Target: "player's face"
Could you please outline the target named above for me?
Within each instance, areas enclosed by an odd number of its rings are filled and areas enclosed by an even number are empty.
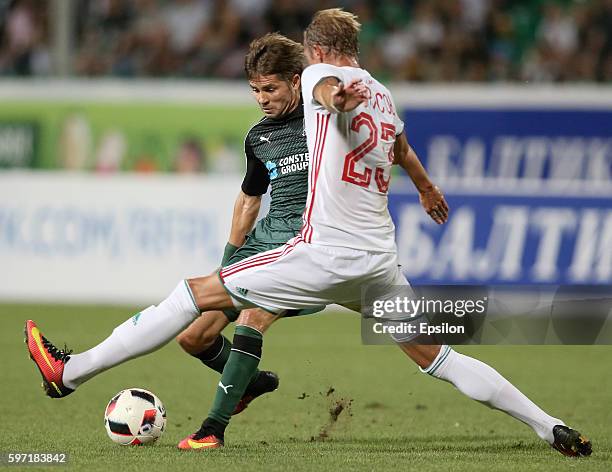
[[[292,81],[287,81],[275,74],[272,75],[258,76],[248,81],[253,95],[264,114],[268,117],[273,118],[279,118],[294,110],[299,102],[300,92],[300,80],[299,75],[295,75]]]

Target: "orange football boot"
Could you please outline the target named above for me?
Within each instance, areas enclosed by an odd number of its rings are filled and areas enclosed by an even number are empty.
[[[178,444],[178,448],[182,450],[199,450],[220,448],[224,446],[223,441],[213,434],[208,434],[204,435],[199,431],[193,434],[192,434],[184,439]]]
[[[34,321],[28,320],[25,326],[25,340],[29,353],[30,357],[36,364],[42,376],[43,380],[42,385],[47,395],[52,398],[60,398],[66,396],[75,391],[63,385],[62,378],[65,364],[70,359],[70,355],[72,351],[60,350],[50,342],[42,335]]]

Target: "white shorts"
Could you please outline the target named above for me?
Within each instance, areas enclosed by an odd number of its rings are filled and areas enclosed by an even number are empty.
[[[221,269],[218,276],[233,299],[237,309],[256,306],[275,314],[283,314],[289,310],[300,310],[335,303],[360,311],[364,298],[364,290],[368,288],[367,298],[383,298],[395,297],[399,290],[406,293],[410,288],[399,267],[396,253],[376,252],[333,246],[325,246],[306,243],[298,236],[279,248],[256,255]]]

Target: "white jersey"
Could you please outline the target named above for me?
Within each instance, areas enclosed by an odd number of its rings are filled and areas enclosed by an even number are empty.
[[[394,226],[388,210],[387,194],[393,157],[393,148],[396,136],[403,132],[404,125],[397,113],[390,92],[364,69],[350,67],[339,67],[327,64],[316,64],[306,68],[302,75],[302,91],[304,103],[305,127],[310,158],[309,190],[301,236],[308,243],[383,252],[396,252]],[[353,79],[361,79],[371,92],[369,102],[362,104],[353,111],[345,113],[331,113],[313,99],[313,89],[323,78],[336,77],[347,86]]]

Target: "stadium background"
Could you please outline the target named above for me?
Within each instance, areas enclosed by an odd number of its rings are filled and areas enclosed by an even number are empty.
[[[259,115],[242,75],[242,61],[250,38],[275,29],[297,40],[316,9],[340,5],[358,14],[363,23],[362,64],[391,87],[411,142],[434,179],[445,191],[453,214],[445,227],[437,227],[423,214],[408,181],[395,174],[389,194],[401,261],[409,279],[415,283],[515,285],[612,284],[612,51],[612,5],[611,1],[409,0],[370,1],[202,0],[0,0],[0,285],[2,344],[28,373],[11,370],[8,385],[31,390],[35,372],[14,349],[22,320],[32,316],[51,328],[51,340],[65,340],[79,351],[99,340],[126,316],[125,311],[104,306],[149,304],[162,298],[182,277],[209,272],[217,266],[229,229],[231,211],[244,169],[243,136]],[[392,377],[401,360],[385,348],[350,347],[359,343],[358,323],[334,318],[335,314],[284,323],[269,337],[270,360],[291,358],[306,371],[334,350],[338,362],[362,361],[346,370],[347,379],[301,375],[282,360],[276,368],[295,384],[278,397],[299,410],[297,387],[312,395],[327,382],[357,398],[355,411],[382,424],[395,395],[392,391],[372,393],[368,410],[359,406],[359,382],[374,385],[363,365],[374,365],[378,374]],[[585,394],[562,375],[569,371],[590,393],[588,406],[563,412],[574,420],[602,433],[612,417],[601,405],[610,401],[610,348],[567,348],[473,351],[516,378],[546,404],[568,409],[562,401],[548,396],[555,388],[586,402]],[[458,467],[472,467],[471,456],[482,453],[476,441],[487,441],[496,459],[516,452],[515,443],[533,441],[518,469],[542,470],[538,447],[529,433],[504,418],[492,439],[483,439],[479,424],[489,424],[490,413],[474,407],[475,426],[458,439],[467,445],[436,458]],[[122,367],[88,390],[98,409],[90,414],[80,399],[81,437],[101,442],[104,430],[89,423],[114,391],[136,382],[158,393],[182,419],[184,429],[193,411],[170,400],[176,391],[147,371],[147,359]],[[432,446],[419,443],[411,449],[421,467],[430,464],[429,456],[445,450],[445,427],[428,426],[433,410],[444,412],[443,399],[456,397],[411,376],[409,389],[428,393],[440,400],[417,402],[416,411],[429,408],[429,420],[411,420],[403,426],[430,435]],[[301,438],[298,428],[317,433],[327,399],[321,398],[310,416],[294,413],[289,436]],[[156,367],[171,377],[182,356],[174,346],[155,355]],[[370,462],[341,441],[339,457],[323,457],[367,467]],[[2,447],[27,444],[34,438],[9,413],[16,435]],[[274,424],[274,411],[283,416],[283,408],[270,402],[255,424]],[[93,457],[120,460],[116,452],[101,448]],[[600,437],[604,462],[610,459],[610,442]],[[383,358],[372,361],[368,349],[379,349]],[[31,394],[34,411],[39,405],[39,391]],[[521,364],[530,363],[534,378],[524,373]],[[346,424],[339,437],[356,436]],[[390,427],[380,434],[391,438],[397,431]],[[391,442],[390,451],[401,451],[403,444]],[[547,370],[553,358],[560,371]],[[584,373],[580,359],[591,365]]]

